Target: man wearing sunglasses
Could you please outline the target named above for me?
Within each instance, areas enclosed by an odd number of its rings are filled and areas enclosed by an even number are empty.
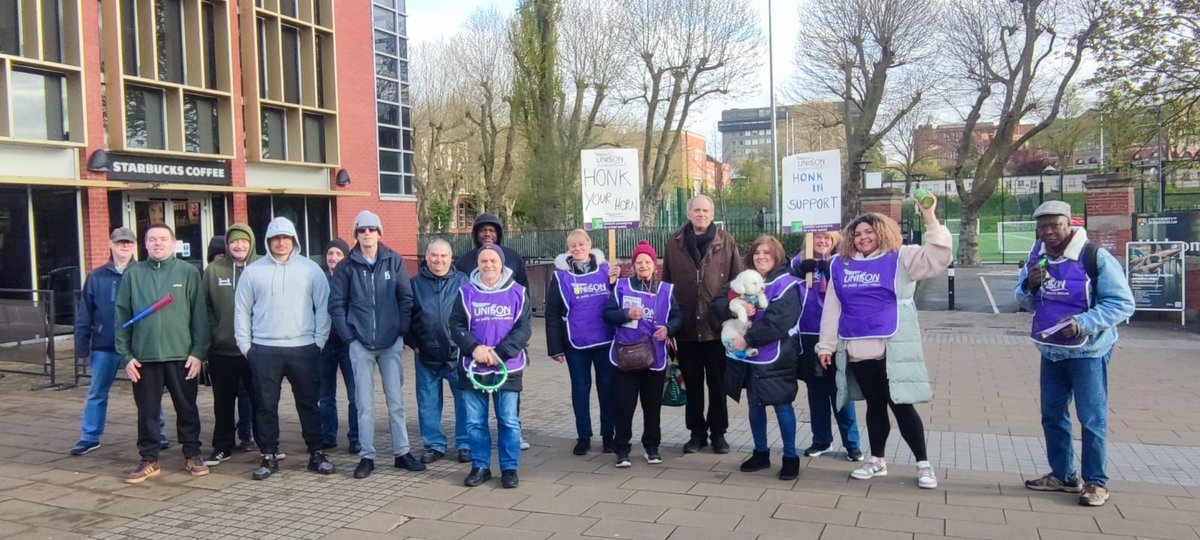
[[[375,457],[373,406],[375,370],[379,371],[387,405],[395,467],[413,471],[425,470],[425,465],[411,454],[407,431],[402,389],[403,379],[401,360],[404,336],[409,330],[413,297],[410,281],[401,256],[382,243],[382,223],[378,215],[365,210],[356,215],[354,232],[357,243],[346,259],[336,266],[332,280],[329,306],[335,330],[344,342],[348,343],[354,376],[361,460],[354,472],[354,478],[365,478],[373,472]]]

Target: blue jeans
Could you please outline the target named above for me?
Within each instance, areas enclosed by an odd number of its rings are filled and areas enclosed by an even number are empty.
[[[565,353],[571,385],[571,401],[576,423],[577,437],[590,439],[593,435],[590,411],[590,397],[592,385],[592,369],[595,368],[595,380],[600,412],[600,429],[602,438],[612,440],[615,434],[614,407],[612,396],[612,385],[617,371],[609,359],[609,347],[602,346],[588,349],[576,349],[569,346]]]
[[[454,404],[455,424],[455,447],[460,450],[468,448],[469,444],[467,430],[466,412],[462,396],[463,391],[458,386],[459,376],[457,366],[454,362],[429,363],[418,359],[415,363],[416,397],[418,408],[418,419],[423,442],[425,448],[445,453],[448,448],[447,438],[442,428],[442,415],[444,403],[443,380],[448,383]]]
[[[117,372],[120,367],[120,359],[116,352],[95,350],[91,352],[90,359],[91,380],[81,420],[81,440],[89,442],[99,442],[103,433],[106,421],[108,400],[110,390],[115,380]],[[167,443],[168,439],[165,430],[165,418],[160,413],[160,441]]]
[[[498,391],[491,394],[497,420],[499,462],[501,471],[514,471],[518,469],[520,453],[520,422],[517,405],[519,393],[511,391]],[[489,404],[489,394],[475,390],[463,390],[462,401],[466,410],[467,428],[472,459],[472,468],[490,469],[492,440],[488,418]]]
[[[396,343],[386,349],[368,350],[357,341],[352,342],[349,347],[354,376],[356,403],[358,410],[359,441],[362,447],[359,454],[361,458],[374,460],[376,455],[374,421],[374,373],[378,369],[385,397],[394,456],[402,456],[410,452],[409,440],[406,426],[402,387],[403,383],[403,371],[401,365],[401,357],[403,349],[403,339],[397,339]]]
[[[812,378],[806,382],[812,434],[812,445],[823,449],[831,446],[833,439],[830,415],[832,411],[837,422],[843,446],[847,451],[860,449],[860,436],[856,422],[856,409],[853,401],[848,401],[842,409],[836,410],[836,380],[831,374],[824,377]]]
[[[339,426],[337,408],[337,372],[341,371],[348,399],[347,421],[348,425],[347,437],[351,446],[359,441],[359,435],[354,374],[347,345],[335,347],[327,346],[321,353],[318,359],[319,404],[323,443],[336,445]]]
[[[798,457],[796,446],[796,440],[797,422],[794,408],[791,403],[774,406],[783,444],[783,457]],[[757,406],[749,405],[749,422],[756,452],[765,452],[769,450],[767,438],[767,421],[766,406]]]
[[[1076,402],[1076,412],[1082,427],[1082,480],[1087,483],[1107,484],[1106,465],[1107,421],[1107,365],[1111,355],[1111,350],[1102,357],[1068,359],[1052,361],[1042,357],[1040,379],[1042,424],[1046,441],[1048,461],[1053,473],[1065,482],[1076,477],[1071,424],[1068,408],[1073,396]]]

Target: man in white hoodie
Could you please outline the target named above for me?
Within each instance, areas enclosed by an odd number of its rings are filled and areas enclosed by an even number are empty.
[[[270,255],[249,264],[237,286],[235,310],[235,338],[239,349],[248,360],[255,383],[258,407],[256,414],[261,432],[257,434],[259,447],[263,455],[261,466],[251,474],[255,480],[263,480],[278,470],[279,436],[278,405],[282,380],[285,376],[292,387],[303,436],[310,457],[307,469],[322,474],[333,474],[334,467],[322,452],[322,437],[318,401],[317,358],[329,335],[331,324],[327,307],[329,287],[323,272],[317,264],[300,254],[299,241],[294,225],[287,218],[277,217],[269,224],[266,235]]]

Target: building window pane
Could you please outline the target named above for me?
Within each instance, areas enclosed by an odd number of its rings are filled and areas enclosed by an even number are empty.
[[[68,139],[68,133],[64,77],[55,73],[18,70],[13,69],[10,85],[13,121],[13,134],[16,138],[60,141]]]
[[[398,79],[397,59],[381,55],[376,55],[376,75],[393,79]]]
[[[413,175],[404,175],[403,180],[403,194],[412,194],[413,190],[412,183]]]
[[[219,123],[218,104],[216,100],[197,96],[184,95],[185,150],[189,152],[208,153],[215,154],[220,152],[219,137]]]
[[[400,79],[405,81],[409,80],[408,63],[407,61],[401,60],[399,63]]]
[[[396,16],[394,12],[383,8],[377,7],[373,8],[374,28],[394,32],[396,28],[395,23]]]
[[[378,111],[378,122],[381,124],[394,125],[399,126],[400,115],[399,106],[383,103],[379,103],[377,107]]]
[[[398,39],[398,56],[402,58],[407,58],[407,39]]]
[[[43,61],[62,62],[61,41],[61,0],[42,0]]]
[[[140,148],[165,149],[163,102],[163,95],[161,91],[144,87],[132,86],[126,86],[126,143],[129,147]]]
[[[407,35],[406,28],[406,16],[397,16],[398,26],[397,30],[400,35]]]
[[[394,174],[380,174],[380,190],[381,194],[402,194],[402,181],[400,175]]]
[[[205,57],[204,61],[205,73],[205,88],[214,89],[218,88],[217,63],[217,56],[215,21],[215,6],[210,2],[206,2],[202,4],[202,16],[203,32],[205,43]]]
[[[304,114],[304,158],[306,162],[317,163],[324,163],[326,160],[325,145],[325,134],[324,117],[319,115],[309,114]]]
[[[325,108],[324,66],[323,65],[328,38],[319,35],[316,40],[316,80],[317,106],[320,108]],[[319,4],[320,0],[314,0]]]
[[[405,129],[402,136],[403,144],[403,149],[407,151],[413,151],[413,132],[409,129]]]
[[[4,53],[14,55],[20,55],[20,32],[19,23],[20,19],[19,0],[0,0],[0,53]]]
[[[300,95],[299,30],[289,26],[282,26],[282,39],[284,94],[285,101],[292,103],[300,103]]]
[[[321,7],[322,0],[312,0],[312,5],[313,19],[316,24],[321,25],[323,24],[322,14]]]
[[[403,167],[402,172],[409,174],[413,174],[413,155],[410,153],[404,153],[402,157],[403,157]]]
[[[401,84],[401,97],[403,105],[410,105],[410,86],[407,84]],[[404,80],[407,81],[407,78]]]
[[[377,98],[383,101],[394,102],[399,102],[399,84],[394,81],[383,79],[377,79]]]
[[[330,199],[321,197],[307,197],[305,202],[307,215],[308,245],[304,252],[324,267],[324,248],[332,238],[332,225],[330,219]]]
[[[274,159],[283,160],[287,159],[286,128],[286,119],[284,110],[272,108],[262,108],[262,147],[263,159]]]
[[[297,9],[296,0],[280,0],[280,13],[283,15],[295,18],[297,15]]]
[[[379,150],[380,162],[380,171],[385,172],[400,172],[400,154],[396,152],[392,152],[384,150]]]
[[[159,79],[182,84],[184,80],[182,13],[181,0],[156,0],[155,7]]]
[[[124,74],[135,76],[139,75],[137,24],[136,8],[137,0],[121,0],[121,33],[123,68]]]
[[[384,53],[395,56],[397,52],[397,39],[395,35],[379,31],[375,31],[375,50]]]
[[[388,7],[394,9],[395,5],[395,0],[375,0],[374,4]]]
[[[402,107],[402,116],[401,120],[402,122],[401,127],[411,127],[411,109],[408,107]]]
[[[384,127],[378,127],[378,145],[383,148],[400,149],[400,131],[394,128]]]
[[[269,85],[266,71],[267,61],[267,50],[266,46],[267,24],[263,18],[258,18],[257,45],[259,53],[258,64],[259,97],[263,99],[267,99]]]

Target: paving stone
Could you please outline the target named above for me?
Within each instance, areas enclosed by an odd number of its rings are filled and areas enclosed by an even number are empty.
[[[39,528],[34,528],[9,536],[4,537],[4,540],[73,540],[87,538],[87,534],[64,531],[50,528]]]
[[[540,531],[523,530],[499,527],[483,526],[473,531],[463,538],[466,540],[543,540],[551,536],[552,532]]]
[[[600,519],[588,517],[538,513],[529,513],[512,525],[513,528],[540,531],[575,533],[581,533],[596,524]]]
[[[415,518],[439,519],[462,507],[463,505],[426,499],[414,496],[406,496],[397,499],[383,506],[380,510],[386,512],[403,515]]]
[[[658,518],[657,523],[673,525],[695,529],[706,529],[720,531],[732,531],[744,517],[732,514],[722,514],[689,510],[677,508],[670,508]]]
[[[647,540],[664,540],[674,531],[675,526],[613,519],[601,519],[584,533],[585,536],[599,536],[607,538]]]
[[[659,478],[630,478],[619,486],[624,489],[683,494],[695,486],[696,482],[679,480],[671,480]]]
[[[27,501],[43,503],[52,499],[73,494],[75,491],[70,488],[47,483],[35,482],[6,491],[6,494],[14,498]]]
[[[857,526],[861,528],[869,528],[898,531],[906,531],[914,533],[939,534],[945,534],[944,520],[930,518],[877,514],[867,511],[859,514]]]
[[[859,516],[859,511],[818,507],[814,507],[786,504],[781,504],[773,517],[777,519],[781,519],[821,523],[829,523],[853,526],[857,523]]]
[[[936,489],[928,490],[916,488],[915,480],[913,486],[901,486],[875,483],[871,481],[866,481],[871,483],[867,498],[875,498],[919,502],[946,503],[946,492]]]
[[[911,540],[913,537],[912,533],[861,528],[832,524],[826,526],[820,538],[822,540]]]
[[[677,526],[668,538],[672,540],[752,540],[765,538],[754,533],[746,533],[724,530],[683,526]]]
[[[527,498],[510,508],[523,511],[578,516],[598,502],[592,499],[578,499],[559,496],[555,497],[540,497],[536,496]]]
[[[634,490],[629,489],[597,487],[582,485],[575,485],[556,495],[558,497],[569,498],[583,500],[591,500],[597,502],[614,502],[618,503],[627,499],[635,493]]]
[[[382,533],[389,532],[410,520],[407,516],[385,512],[374,512],[346,526],[349,528]]]
[[[696,509],[706,498],[698,496],[670,493],[643,491],[639,491],[623,502],[631,504],[677,508],[686,509]]]
[[[1099,516],[1095,518],[1101,533],[1108,534],[1135,536],[1143,538],[1160,538],[1184,540],[1194,540],[1198,537],[1194,528],[1186,525],[1134,520],[1129,520],[1105,516]]]
[[[734,530],[738,532],[756,533],[762,535],[775,535],[797,539],[815,539],[819,538],[825,526],[824,524],[793,521],[769,518],[748,517],[741,520]]]
[[[598,502],[586,511],[582,515],[604,519],[619,519],[631,521],[654,522],[669,508],[665,506],[655,506],[635,504],[626,504],[603,502]]]
[[[33,516],[41,514],[55,512],[62,509],[56,507],[17,499],[13,499],[0,502],[0,516],[4,516],[7,519],[21,521]]]
[[[440,519],[447,521],[499,527],[508,527],[526,516],[527,512],[481,506],[465,506]]]
[[[745,486],[741,486],[722,484],[715,484],[699,483],[687,492],[686,494],[709,497],[716,497],[754,501],[759,499],[765,491],[764,488]]]
[[[1019,510],[1030,510],[1029,496],[999,495],[989,495],[973,493],[946,493],[946,500],[947,504],[966,506],[975,506],[993,508],[999,508]]]
[[[1041,528],[1039,530],[1043,538],[1053,538],[1057,540],[1133,540],[1135,537],[1127,536],[1113,535],[1094,533],[1090,533],[1058,530]]]
[[[1005,513],[1002,509],[939,504],[935,503],[920,503],[917,515],[921,517],[941,519],[962,519],[972,521],[1002,524],[1006,524]]]
[[[988,523],[974,522],[964,520],[946,519],[944,535],[949,536],[995,540],[1039,540],[1040,536],[1036,528],[1020,525],[1001,525]]]
[[[392,537],[399,536],[413,538],[424,538],[432,540],[458,540],[479,527],[475,525],[422,519],[413,519],[391,531]]]
[[[1178,510],[1172,510],[1126,505],[1118,503],[1117,505],[1121,513],[1125,519],[1166,523],[1171,523],[1182,524],[1192,526],[1200,526],[1200,513]]]
[[[913,501],[886,499],[871,499],[864,497],[840,496],[836,508],[846,510],[905,516],[916,516],[918,511],[918,503]]]
[[[511,508],[517,504],[529,498],[529,496],[519,493],[519,489],[511,489],[507,490],[471,490],[463,493],[448,501],[457,504],[481,506],[488,506],[498,508]]]
[[[711,512],[738,515],[755,518],[769,518],[777,511],[779,503],[764,501],[750,501],[730,499],[725,499],[717,497],[708,497],[695,509],[702,512]]]

